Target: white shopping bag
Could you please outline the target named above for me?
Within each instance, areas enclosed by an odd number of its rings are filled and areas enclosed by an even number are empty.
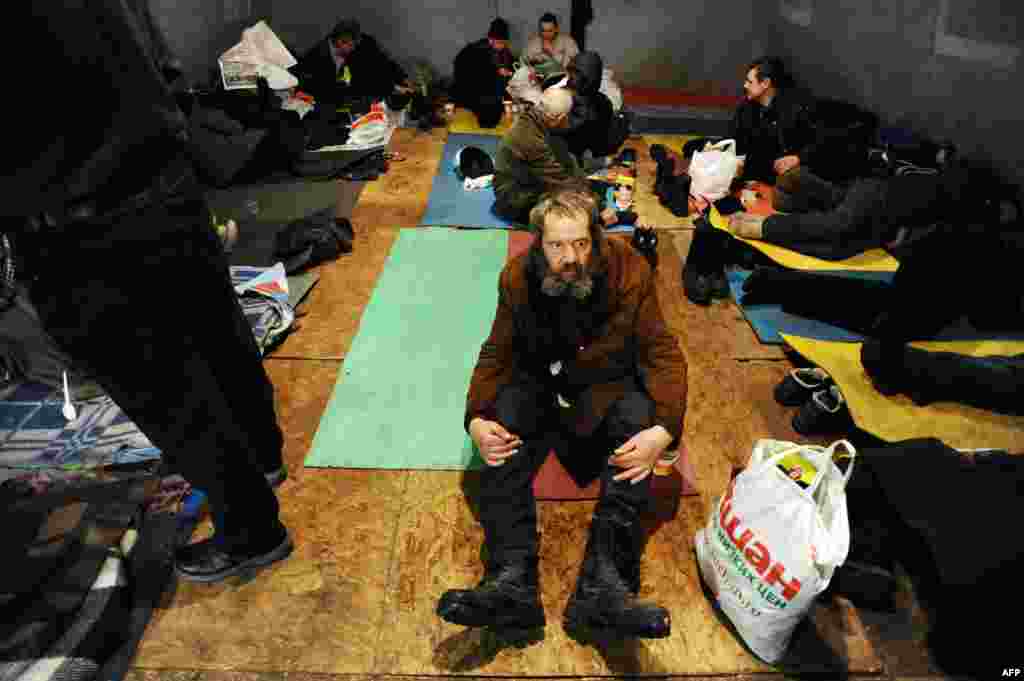
[[[599,91],[606,95],[612,104],[613,111],[617,112],[621,110],[623,103],[623,98],[621,90],[614,78],[614,72],[610,69],[604,68],[602,74],[602,80]]]
[[[780,661],[796,626],[807,615],[816,597],[828,586],[835,569],[846,560],[850,539],[845,488],[853,468],[854,447],[843,439],[826,448],[764,439],[755,444],[748,466],[731,481],[727,491],[715,506],[706,527],[696,533],[695,544],[700,574],[748,647],[768,664]],[[837,448],[843,446],[850,461],[844,474],[832,459]]]
[[[726,196],[743,160],[735,152],[736,140],[728,139],[714,144],[706,144],[704,149],[694,153],[689,168],[691,179],[691,194],[705,199],[712,203]]]
[[[539,85],[534,82],[532,78],[533,70],[525,63],[517,63],[514,67],[514,73],[506,88],[507,93],[515,100],[530,102],[535,105],[539,103],[543,93]]]

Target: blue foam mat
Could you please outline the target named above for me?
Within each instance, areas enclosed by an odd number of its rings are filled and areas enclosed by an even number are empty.
[[[785,344],[780,333],[818,340],[845,342],[860,342],[864,340],[863,335],[823,322],[801,317],[785,312],[779,304],[742,305],[742,286],[752,272],[740,269],[730,269],[726,274],[733,298],[760,341],[765,344]],[[936,336],[934,340],[971,340],[996,339],[1001,340],[1024,339],[1024,332],[997,332],[977,330],[962,322],[958,325],[946,329]],[[874,281],[891,282],[895,273],[884,272],[834,271],[825,271],[819,273]]]
[[[500,136],[459,133],[449,133],[428,200],[427,208],[419,222],[419,226],[440,226],[474,228],[511,229],[526,229],[525,225],[507,221],[494,213],[492,207],[495,199],[493,189],[489,188],[476,191],[466,191],[455,172],[454,159],[459,150],[467,146],[475,146],[489,153],[493,158],[497,152]],[[634,229],[630,226],[617,226],[605,230],[610,233],[630,233]]]
[[[521,227],[496,215],[492,210],[494,195],[493,189],[489,188],[477,191],[466,191],[454,168],[454,158],[459,150],[467,146],[475,146],[489,153],[494,158],[501,138],[493,135],[450,133],[442,154],[440,165],[434,179],[426,210],[420,221],[420,226],[452,226],[478,228],[514,229]]]

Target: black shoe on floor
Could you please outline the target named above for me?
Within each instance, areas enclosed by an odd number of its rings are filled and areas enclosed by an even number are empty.
[[[712,298],[723,299],[731,298],[731,291],[725,271],[710,275],[711,292]]]
[[[711,276],[696,273],[695,268],[688,268],[684,267],[683,274],[683,287],[685,296],[692,302],[697,305],[706,306],[711,303],[713,295],[713,284]]]
[[[813,393],[810,399],[797,411],[792,420],[793,429],[803,435],[826,434],[835,434],[848,432],[853,424],[845,399],[837,386],[833,384],[827,388]]]
[[[793,407],[799,406],[810,400],[813,394],[818,391],[827,389],[831,383],[831,379],[823,369],[817,368],[798,368],[790,371],[774,390],[775,401],[784,406]]]
[[[889,612],[896,610],[896,596],[898,589],[897,579],[892,572],[876,566],[848,560],[835,569],[831,585],[833,591],[849,599],[856,606],[878,611]]]
[[[469,627],[490,627],[500,629],[531,629],[545,626],[546,620],[538,589],[536,562],[535,558],[524,564],[515,563],[491,568],[475,589],[454,589],[446,591],[440,598],[436,607],[436,614],[447,622]]]
[[[248,573],[288,557],[293,549],[293,544],[286,530],[282,527],[285,538],[275,546],[266,552],[238,554],[225,552],[213,538],[187,545],[176,550],[174,567],[176,575],[183,580],[205,583],[215,583],[237,574]]]

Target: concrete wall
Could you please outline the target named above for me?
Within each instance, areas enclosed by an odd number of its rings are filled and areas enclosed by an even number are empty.
[[[682,88],[697,92],[738,92],[741,67],[761,50],[753,31],[753,0],[698,0],[668,3],[662,0],[603,0],[594,3],[596,17],[589,30],[590,47],[600,52],[623,84]],[[265,0],[265,10],[261,15],[298,56],[324,35],[339,18],[352,15],[398,60],[407,65],[414,59],[425,59],[442,75],[449,75],[455,55],[466,43],[484,36],[491,20],[499,14],[511,22],[513,49],[521,51],[541,14],[550,10],[558,15],[564,32],[570,29],[570,0],[426,0],[416,4],[390,0],[351,0],[345,3],[326,3],[315,0]],[[200,0],[182,0],[173,11],[189,24],[198,13],[188,6],[205,4]],[[169,7],[174,0],[159,0]]]
[[[205,81],[215,67],[217,57],[238,42],[244,28],[254,23],[269,10],[271,0],[150,0],[150,6],[155,20],[163,31],[172,50],[182,59],[188,79],[194,83]]]
[[[963,154],[993,162],[1009,179],[1024,185],[1024,137],[1021,132],[1020,94],[1024,89],[1021,57],[1011,66],[936,54],[936,19],[944,8],[961,21],[986,5],[964,0],[922,0],[837,0],[813,3],[812,24],[803,28],[782,18],[777,0],[760,7],[765,46],[786,59],[797,76],[818,95],[844,98],[873,110],[886,122],[907,126],[937,139],[953,140]],[[1023,35],[1019,31],[1022,4],[997,2],[993,7],[1005,13],[979,17],[981,27],[990,26],[989,33],[1001,33],[1003,38],[1016,32],[1018,46]]]

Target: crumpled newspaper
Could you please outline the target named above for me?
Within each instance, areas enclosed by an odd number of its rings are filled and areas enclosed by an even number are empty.
[[[225,90],[256,89],[258,76],[266,78],[271,89],[283,90],[298,86],[298,79],[286,70],[298,63],[287,48],[263,20],[243,31],[241,41],[218,58]]]

